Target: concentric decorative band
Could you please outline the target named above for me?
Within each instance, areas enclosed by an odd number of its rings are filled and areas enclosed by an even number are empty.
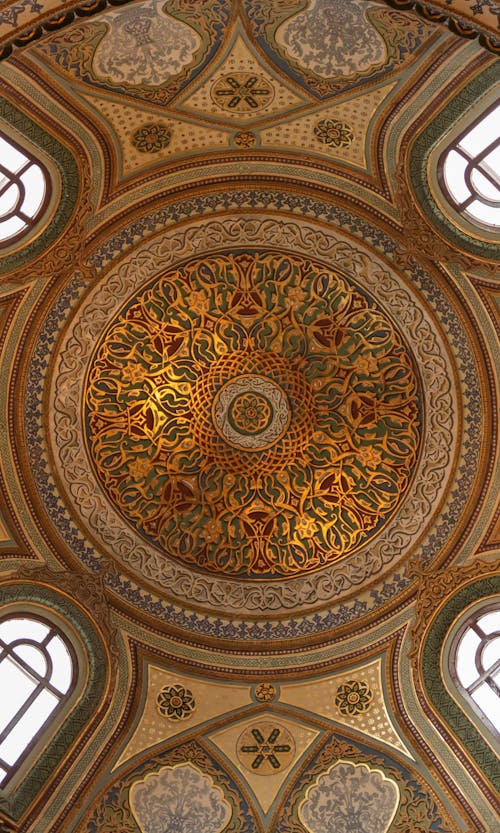
[[[433,519],[429,513],[432,505],[439,506],[448,486],[454,444],[461,438],[453,431],[454,395],[450,382],[454,374],[439,334],[439,326],[410,288],[394,271],[358,243],[347,242],[344,236],[325,232],[312,222],[298,219],[287,222],[247,216],[235,220],[197,220],[196,229],[187,229],[182,239],[176,234],[176,247],[171,246],[169,231],[147,244],[147,258],[138,250],[103,277],[81,305],[58,347],[58,371],[56,385],[50,394],[56,419],[48,429],[60,480],[76,499],[80,525],[102,542],[102,552],[108,552],[139,580],[154,583],[159,593],[168,597],[239,612],[279,611],[308,608],[340,599],[371,576],[382,576],[411,548],[415,555],[415,545]],[[159,264],[168,269],[197,257],[201,245],[208,255],[233,248],[252,247],[256,241],[275,249],[278,241],[286,242],[287,253],[318,259],[339,273],[349,273],[361,289],[377,294],[377,305],[383,305],[388,322],[396,320],[405,342],[411,350],[418,372],[426,382],[420,456],[413,479],[395,514],[387,520],[370,542],[323,569],[270,583],[250,580],[249,562],[233,574],[245,580],[225,580],[217,566],[218,575],[204,574],[150,544],[127,524],[105,496],[78,441],[84,425],[78,425],[84,381],[96,344],[102,339],[106,328],[134,293],[158,275]],[[360,410],[350,407],[345,418],[357,420],[361,427]],[[212,399],[206,413],[214,435],[222,439],[213,426]],[[204,529],[216,539],[219,531],[204,522]],[[199,315],[208,301],[199,296]],[[255,454],[244,449],[231,449],[234,454]],[[312,374],[308,385],[316,401]],[[304,447],[308,447],[309,429],[304,433]],[[273,380],[289,393],[287,387],[273,376]],[[289,307],[301,302],[291,297]],[[233,483],[227,493],[232,493],[238,484]],[[207,541],[206,553],[214,542]],[[233,378],[242,373],[236,367]],[[270,447],[274,450],[282,439]]]
[[[419,453],[422,419],[421,396],[412,358],[396,328],[375,300],[355,286],[343,272],[299,255],[249,250],[195,259],[155,280],[135,294],[125,309],[111,320],[90,361],[85,394],[85,416],[89,454],[102,488],[124,518],[167,555],[192,566],[227,575],[279,578],[311,572],[347,556],[374,536],[397,509],[406,494]]]

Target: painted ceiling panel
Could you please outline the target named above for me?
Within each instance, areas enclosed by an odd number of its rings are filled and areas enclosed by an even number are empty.
[[[47,209],[26,236],[0,247],[0,622],[12,630],[29,618],[64,634],[76,672],[66,700],[11,764],[0,755],[0,828],[3,833],[384,833],[493,833],[498,823],[497,730],[462,688],[453,659],[471,614],[499,609],[499,449],[497,429],[500,356],[497,230],[459,223],[441,188],[436,154],[494,100],[496,11],[490,3],[379,3],[372,0],[121,0],[74,3],[21,0],[0,4],[1,134],[43,157],[49,175]],[[17,666],[47,695],[51,686],[27,661],[34,646],[13,647],[0,632],[0,712],[15,714],[18,694],[2,683],[2,668]],[[480,633],[476,667],[495,653],[496,633]],[[497,659],[479,679],[497,697]],[[23,703],[4,730],[8,740],[33,704]]]

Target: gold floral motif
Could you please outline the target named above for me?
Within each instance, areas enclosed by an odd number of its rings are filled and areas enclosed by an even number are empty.
[[[115,318],[95,349],[87,377],[86,414],[89,453],[110,500],[139,532],[172,556],[199,569],[236,576],[279,578],[317,570],[342,558],[368,541],[395,511],[408,488],[420,445],[421,409],[417,375],[403,339],[376,302],[339,271],[299,256],[247,252],[196,259],[146,285]]]
[[[132,143],[141,153],[156,153],[169,145],[172,136],[171,132],[165,125],[159,124],[148,124],[136,130],[132,139]]]
[[[250,131],[238,131],[234,137],[234,142],[238,147],[243,148],[249,148],[253,147],[256,143],[256,137],[254,133]]]
[[[256,686],[255,691],[255,698],[261,702],[269,702],[273,700],[276,695],[276,690],[275,686],[271,683],[267,682],[262,682]]]
[[[195,701],[192,692],[180,684],[163,687],[157,698],[157,703],[158,711],[169,720],[175,721],[188,719],[191,715],[195,708]]]
[[[314,132],[319,142],[333,148],[347,148],[353,140],[353,135],[352,128],[346,123],[331,119],[323,119],[316,124]]]
[[[373,699],[373,695],[367,683],[363,681],[351,681],[344,683],[338,687],[335,702],[336,707],[341,714],[351,716],[355,716],[367,711],[370,707]]]

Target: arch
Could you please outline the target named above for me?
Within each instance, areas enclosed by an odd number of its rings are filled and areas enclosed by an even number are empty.
[[[6,99],[0,98],[0,232],[0,274],[15,271],[44,252],[72,221],[81,187],[78,165],[72,153],[57,139]],[[38,181],[39,186],[42,176],[45,187],[40,199],[32,204],[33,212],[26,211],[25,224],[2,237],[2,221],[8,219],[9,210],[15,213],[19,207],[23,208],[23,192]],[[14,172],[5,164],[7,159],[6,142],[14,149],[10,153],[14,167],[19,166]],[[2,208],[2,195],[8,198],[6,204]]]
[[[0,689],[2,693],[2,710],[0,716],[0,787],[4,787],[13,776],[47,725],[56,723],[77,682],[78,670],[76,655],[71,642],[58,625],[38,615],[14,613],[0,616]]]
[[[448,657],[448,666],[450,674],[460,696],[472,710],[475,723],[478,719],[495,738],[500,737],[500,598],[491,598],[482,601],[464,614],[452,628],[444,647]]]
[[[446,181],[445,161],[448,152],[457,148],[466,136],[476,127],[483,116],[488,118],[498,102],[498,73],[496,65],[492,65],[482,72],[469,84],[461,90],[440,110],[434,115],[435,103],[427,114],[433,118],[411,142],[408,154],[408,177],[413,196],[420,205],[427,219],[446,240],[463,251],[493,263],[500,261],[500,227],[477,220],[468,214],[471,205],[460,206],[469,199],[464,191],[468,179],[476,177],[475,190],[480,173],[475,166],[484,164],[484,159],[492,153],[499,153],[493,146],[497,143],[491,141],[476,152],[469,148],[467,159],[462,155],[463,147],[458,153],[464,160],[462,167],[463,176],[462,199],[453,196]],[[488,188],[493,190],[493,186],[489,181]],[[490,202],[492,191],[488,190]],[[448,180],[452,177],[449,169]],[[498,198],[493,195],[493,203]]]
[[[35,691],[53,694],[58,702],[51,701],[54,707],[37,726],[11,765],[2,758],[2,736],[0,732],[0,765],[6,774],[1,775],[0,795],[8,800],[8,815],[17,822],[33,801],[39,798],[50,786],[53,774],[59,770],[59,774],[69,766],[69,750],[74,751],[76,742],[83,740],[102,715],[111,679],[111,664],[105,639],[87,613],[66,594],[27,577],[25,581],[13,579],[0,586],[0,658],[16,658],[9,671],[15,666],[25,674],[24,693],[11,705],[10,723],[12,729],[21,724],[31,702],[36,702]],[[8,726],[4,719],[3,732],[9,736]],[[59,667],[55,673],[53,668],[59,656]],[[62,667],[60,661],[64,651],[66,657]],[[76,577],[80,584],[83,577]]]

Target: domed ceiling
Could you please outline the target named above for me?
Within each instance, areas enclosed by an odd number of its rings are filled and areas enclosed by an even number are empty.
[[[0,305],[2,412],[0,551],[6,596],[23,585],[72,600],[94,623],[109,651],[106,697],[71,746],[30,790],[6,790],[0,814],[9,833],[175,833],[289,833],[459,833],[494,831],[496,796],[488,764],[495,746],[480,729],[475,747],[447,725],[426,688],[422,650],[431,624],[451,592],[498,570],[498,234],[456,226],[452,209],[443,213],[433,156],[470,107],[490,106],[498,74],[496,9],[489,3],[390,4],[366,0],[140,0],[77,4],[23,0],[0,8],[1,131],[37,154],[51,180],[44,217],[25,238],[1,250]]]

